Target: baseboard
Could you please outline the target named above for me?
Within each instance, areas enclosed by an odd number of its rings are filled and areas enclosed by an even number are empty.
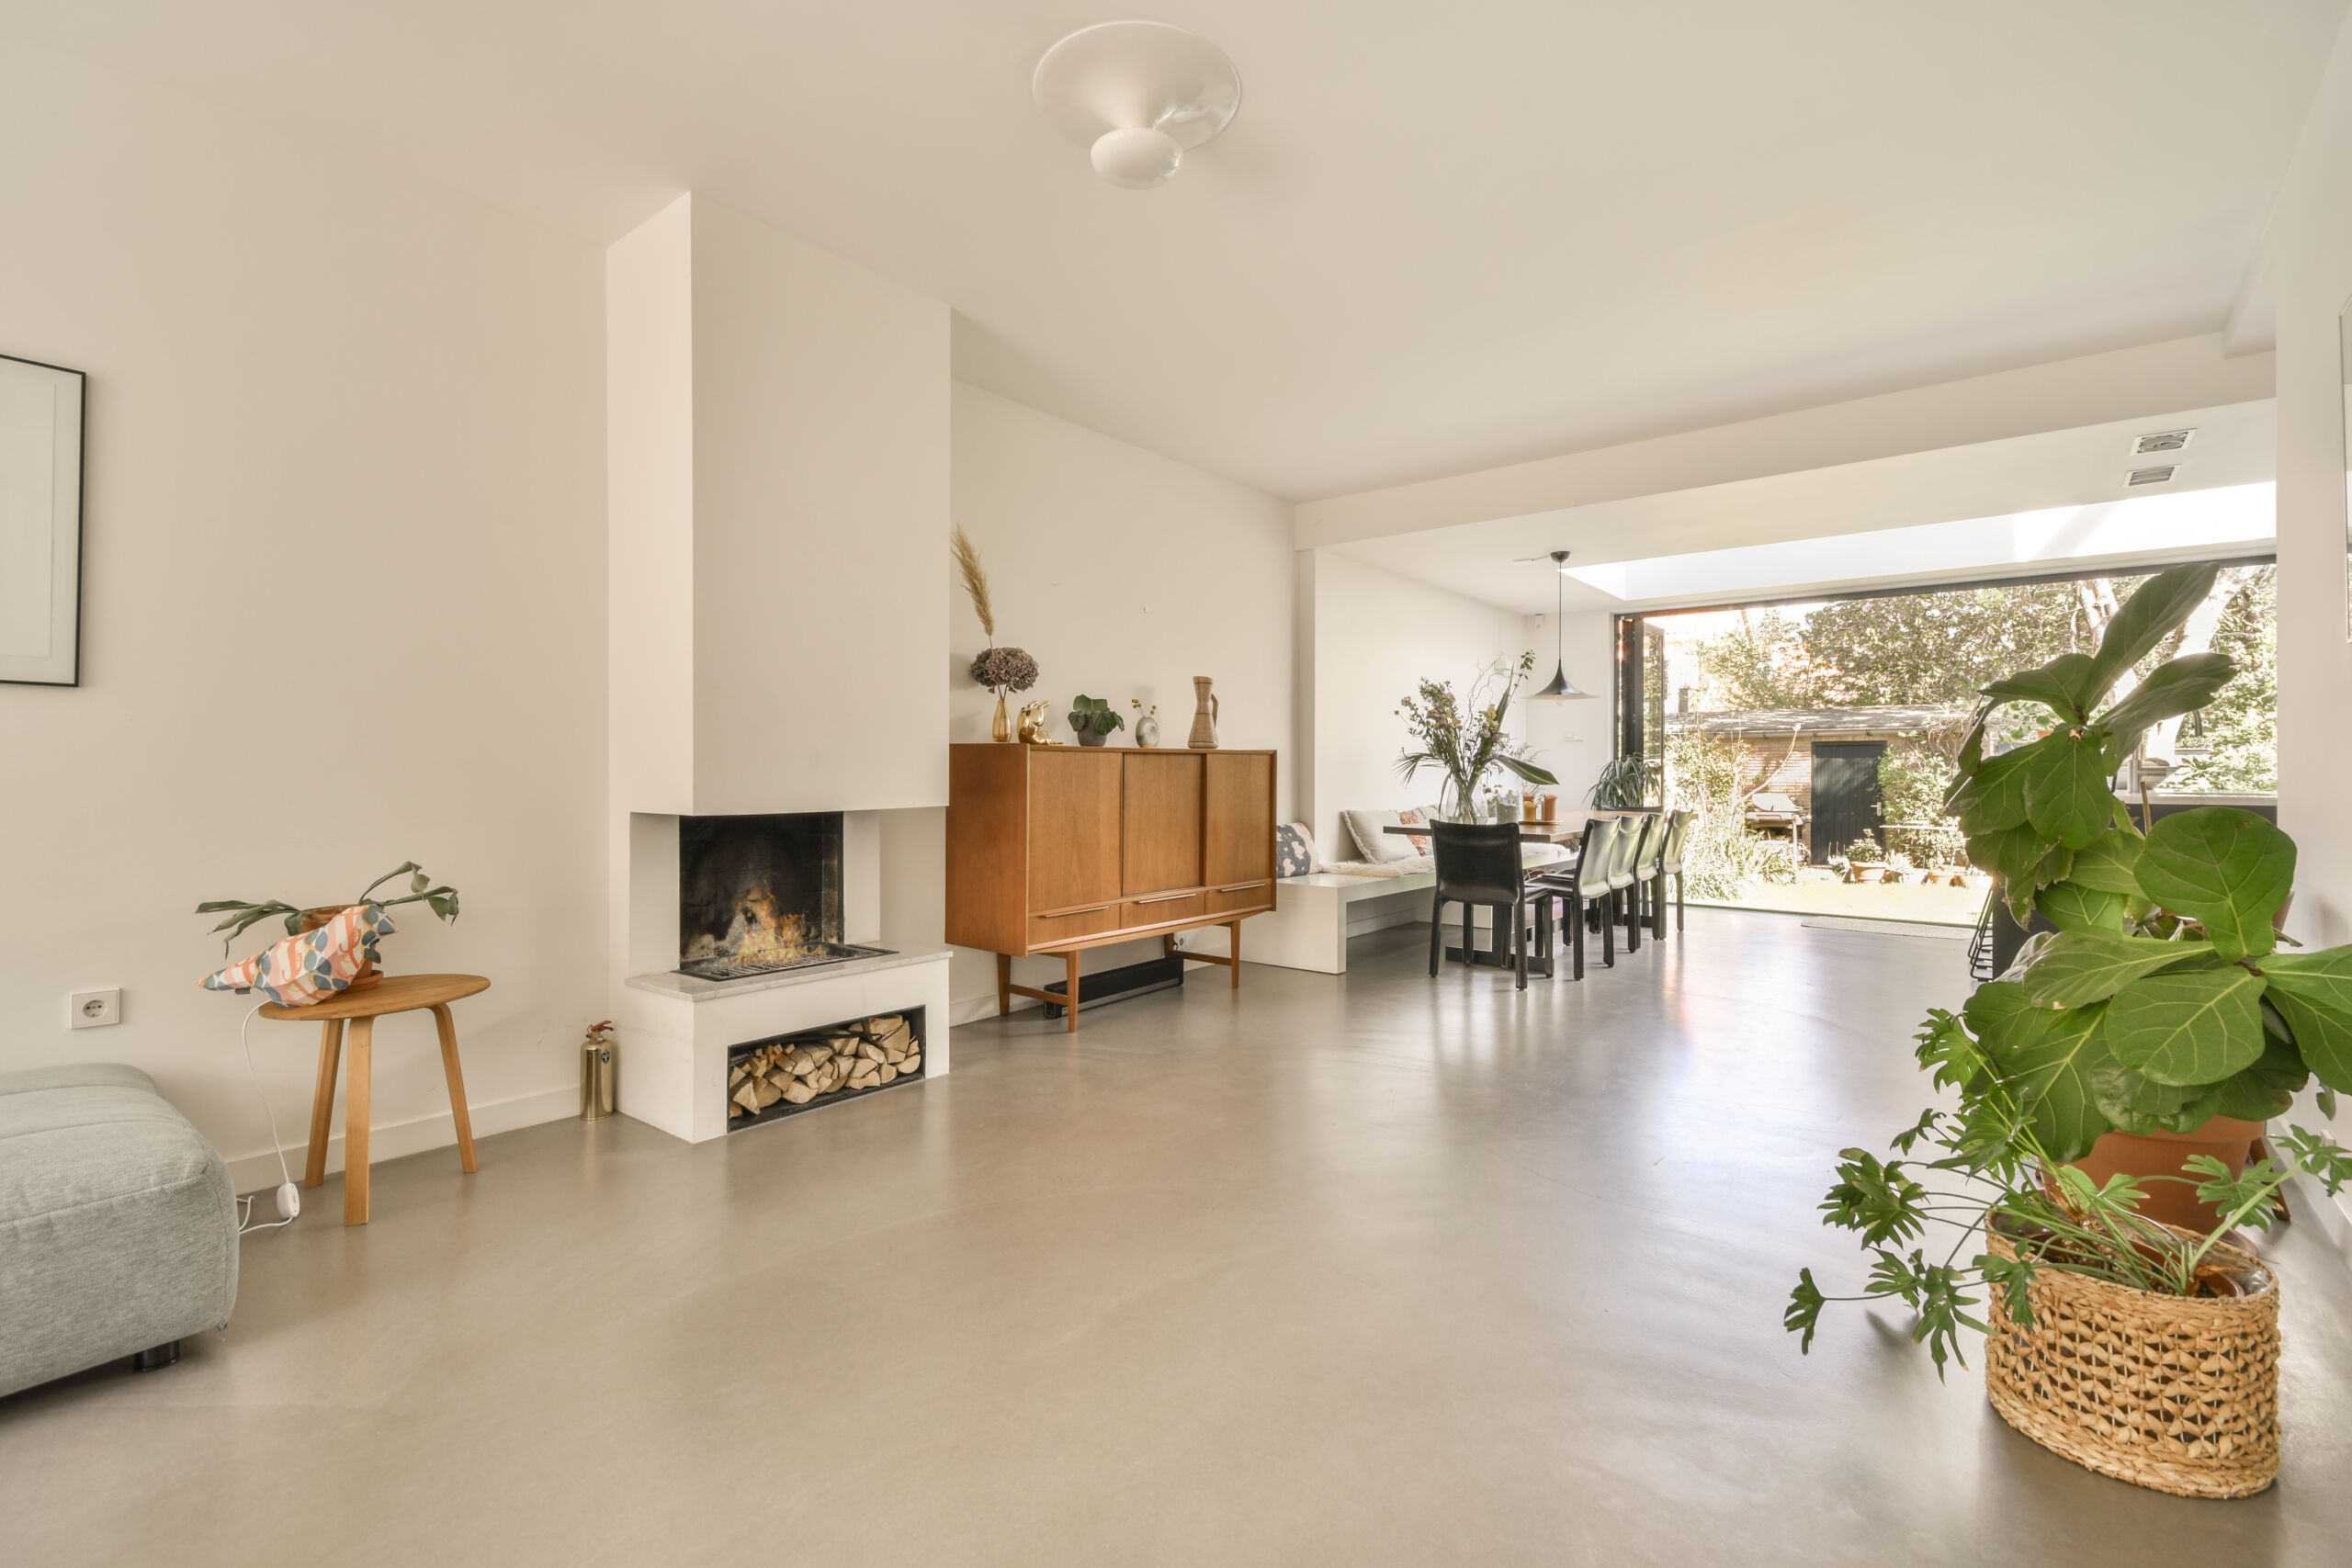
[[[476,1139],[577,1115],[580,1102],[577,1089],[553,1089],[496,1102],[472,1102],[468,1109]],[[457,1144],[453,1115],[446,1111],[400,1123],[373,1125],[370,1130],[370,1166]],[[242,1194],[272,1190],[281,1183],[280,1167],[275,1154],[265,1151],[228,1161],[233,1190]],[[285,1150],[285,1162],[298,1183],[303,1179],[308,1145],[298,1141]],[[339,1172],[345,1168],[345,1139],[340,1134],[329,1140],[327,1171]],[[294,1130],[298,1135],[307,1135],[307,1106]]]
[[[953,1001],[950,1008],[950,1026],[985,1021],[998,1016],[998,1001],[994,992]],[[1029,998],[1016,996],[1012,998],[1012,1008],[1013,1011],[1040,1008],[1042,1004]]]

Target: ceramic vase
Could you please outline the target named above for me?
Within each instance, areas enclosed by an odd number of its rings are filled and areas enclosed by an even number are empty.
[[[1212,693],[1213,679],[1209,677],[1193,677],[1196,693],[1196,710],[1187,743],[1190,749],[1209,750],[1217,749],[1216,728],[1219,706],[1217,698]]]
[[[1156,717],[1146,716],[1137,720],[1135,730],[1136,747],[1146,749],[1156,748],[1159,743],[1160,730]]]

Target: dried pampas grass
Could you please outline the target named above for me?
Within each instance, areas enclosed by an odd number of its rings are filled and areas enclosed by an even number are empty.
[[[957,523],[951,531],[951,551],[967,593],[985,634],[993,641],[994,619],[988,579],[974,545]]]

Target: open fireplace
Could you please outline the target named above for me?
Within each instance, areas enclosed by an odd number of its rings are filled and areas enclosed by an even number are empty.
[[[679,828],[680,905],[680,973],[712,981],[738,979],[881,954],[885,950],[842,942],[841,813],[681,818]]]

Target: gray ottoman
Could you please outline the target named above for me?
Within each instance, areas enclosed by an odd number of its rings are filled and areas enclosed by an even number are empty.
[[[115,1359],[154,1350],[157,1364],[171,1358],[179,1338],[225,1325],[233,1303],[239,1266],[234,1196],[224,1160],[177,1111],[161,1098],[148,1075],[124,1065],[90,1065],[0,1074],[0,1395]]]

